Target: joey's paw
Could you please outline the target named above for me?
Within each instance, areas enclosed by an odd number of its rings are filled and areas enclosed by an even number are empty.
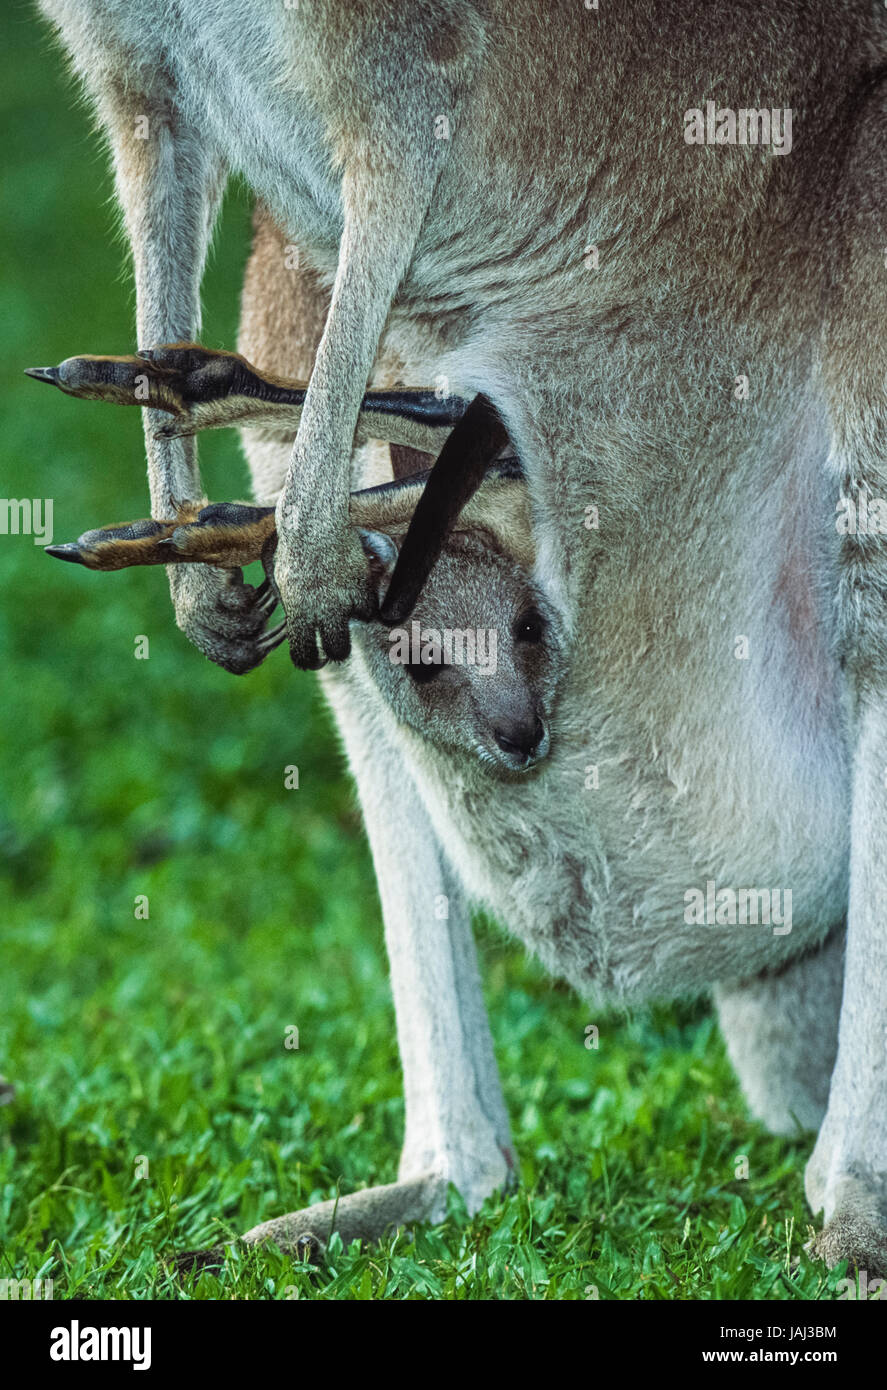
[[[356,532],[346,528],[341,535],[309,546],[281,534],[278,512],[278,543],[275,564],[275,578],[286,615],[286,633],[293,662],[300,669],[318,669],[328,661],[344,661],[350,653],[349,621],[370,621],[378,610],[378,597],[367,560]]]
[[[240,571],[235,569],[222,570],[208,565],[180,566],[170,570],[170,583],[177,624],[193,644],[212,661],[234,674],[244,674],[258,666],[285,638],[284,623],[267,630],[268,620],[278,601],[278,595],[271,577],[258,587],[246,584]]]

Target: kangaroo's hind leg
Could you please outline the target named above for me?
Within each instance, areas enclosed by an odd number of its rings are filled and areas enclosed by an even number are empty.
[[[887,1273],[887,852],[887,527],[880,521],[849,528],[841,541],[838,611],[843,663],[846,672],[851,766],[850,882],[846,952],[838,1050],[827,1110],[806,1175],[807,1194],[814,1211],[824,1210],[826,1224],[816,1248],[831,1264],[845,1258],[870,1273]],[[880,510],[869,503],[869,517],[883,515],[887,490],[887,279],[883,258],[887,239],[887,162],[883,134],[887,120],[887,80],[880,80],[857,109],[829,226],[835,229],[826,251],[831,258],[821,363],[832,427],[831,461],[836,486],[862,518],[861,498],[880,500]]]
[[[844,929],[833,932],[819,949],[791,963],[777,973],[764,975],[740,985],[720,986],[715,992],[719,1018],[727,1049],[751,1111],[772,1133],[791,1136],[802,1130],[817,1130],[825,1114],[836,1052],[843,983]]]
[[[356,669],[325,673],[324,684],[342,729],[365,815],[382,904],[405,1092],[405,1135],[396,1182],[341,1197],[335,1209],[335,1224],[343,1239],[379,1237],[385,1230],[411,1221],[440,1219],[444,1215],[447,1184],[453,1182],[472,1211],[517,1171],[479,976],[467,902],[444,857],[400,753],[379,737]],[[312,298],[324,293],[310,275],[277,282],[277,231],[259,227],[247,276],[239,348],[265,370],[309,374],[321,315]],[[250,1244],[270,1239],[298,1253],[304,1240],[325,1241],[332,1227],[334,1203],[323,1203],[263,1224],[245,1235]],[[250,430],[242,437],[257,491],[275,492],[286,474],[288,443]],[[278,318],[280,292],[288,295],[287,311]]]

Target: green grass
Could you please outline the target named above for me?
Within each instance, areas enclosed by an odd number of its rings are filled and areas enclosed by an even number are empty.
[[[553,1298],[682,1299],[830,1297],[835,1281],[802,1254],[809,1224],[801,1187],[807,1144],[772,1140],[749,1120],[711,1018],[701,1006],[594,1018],[492,927],[480,924],[479,945],[495,1040],[523,1172],[522,1185],[468,1220],[454,1195],[449,1220],[365,1252],[332,1244],[328,1266],[313,1274],[272,1250],[232,1255],[223,1275],[175,1283],[168,1257],[312,1201],[394,1178],[403,1120],[394,1020],[370,860],[333,730],[312,676],[295,673],[282,650],[242,681],[204,662],[175,628],[163,574],[149,570],[99,576],[53,563],[26,536],[0,538],[3,603],[0,643],[3,905],[0,1030],[4,1070],[18,1093],[0,1112],[0,1277],[52,1277],[57,1298]],[[104,158],[29,7],[12,6],[3,19],[6,222],[2,316],[4,411],[0,494],[54,498],[55,540],[147,511],[139,415],[67,399],[23,378],[20,371],[79,351],[130,351],[131,296]],[[229,199],[207,283],[205,342],[233,346],[250,208],[237,194]],[[203,468],[213,497],[244,495],[245,469],[232,436],[202,441]],[[284,766],[299,765],[300,790],[284,789]],[[599,1024],[600,1049],[584,1048],[586,1023]],[[299,1051],[284,1048],[287,1025],[300,1029]],[[135,660],[135,638],[149,637],[150,659]],[[738,1154],[748,1156],[748,1179],[734,1177]],[[135,917],[138,896],[148,896],[149,920]]]

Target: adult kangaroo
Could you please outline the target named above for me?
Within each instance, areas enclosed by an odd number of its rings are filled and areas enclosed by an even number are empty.
[[[276,368],[310,380],[293,446],[259,440],[253,456],[259,499],[277,503],[275,569],[293,660],[305,667],[355,654],[327,679],[363,802],[385,916],[406,1091],[406,1137],[398,1183],[339,1201],[343,1236],[441,1213],[447,1180],[475,1207],[515,1169],[473,957],[468,903],[483,902],[585,998],[635,1000],[715,987],[728,1044],[753,1109],[772,1129],[819,1128],[806,1179],[811,1208],[825,1211],[819,1253],[876,1270],[887,1258],[887,556],[880,499],[887,484],[887,212],[887,11],[874,3],[739,3],[724,17],[707,4],[651,0],[590,10],[572,0],[367,0],[363,3],[151,0],[45,0],[110,140],[135,266],[140,347],[195,339],[203,258],[227,173],[240,172],[299,248],[320,297],[304,305],[318,332],[315,361]],[[396,359],[404,382],[491,400],[523,465],[531,498],[536,584],[564,628],[568,658],[551,724],[551,753],[522,773],[422,740],[384,696],[367,627],[381,594],[348,512],[355,434],[374,363]],[[203,652],[239,670],[263,658],[265,600],[215,567],[170,568],[177,622]],[[192,438],[169,438],[145,411],[153,516],[202,497]],[[248,308],[288,345],[287,258],[278,257],[273,298]],[[292,1244],[326,1217],[321,1210],[284,1217],[249,1234]],[[737,906],[781,894],[780,925],[744,922]]]

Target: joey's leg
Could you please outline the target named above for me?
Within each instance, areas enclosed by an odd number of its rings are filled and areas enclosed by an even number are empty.
[[[720,986],[715,992],[720,1024],[731,1060],[752,1113],[774,1134],[795,1135],[800,1129],[817,1130],[825,1114],[836,1051],[843,982],[844,929],[834,932],[819,950],[791,963],[777,974],[765,975],[738,986]]]
[[[293,438],[298,430],[307,393],[306,383],[260,372],[240,354],[208,349],[194,343],[168,343],[132,356],[77,355],[55,367],[26,369],[27,375],[58,387],[67,396],[119,404],[145,406],[155,425],[154,442],[188,439],[202,430],[233,426],[268,431],[274,438]],[[360,445],[372,438],[392,442],[437,455],[465,413],[467,402],[457,397],[440,398],[432,388],[369,389],[361,400],[353,443]]]
[[[467,405],[454,397],[441,401],[431,389],[368,390],[362,398],[354,441],[357,445],[375,437],[425,452],[441,446],[410,524],[380,614],[386,623],[400,623],[408,617],[464,504],[474,495],[490,465],[509,443],[506,429],[491,403],[480,395]],[[137,382],[154,405],[173,419],[159,430],[162,435],[172,438],[226,425],[254,425],[279,431],[296,430],[307,396],[306,387],[258,372],[244,357],[178,343],[161,347],[138,357],[74,356],[56,368],[30,369],[29,374],[59,386],[66,394],[127,404],[138,403]]]
[[[847,686],[852,786],[850,881],[844,984],[837,1055],[827,1110],[806,1174],[807,1196],[814,1211],[824,1210],[826,1224],[815,1248],[830,1264],[845,1259],[871,1273],[887,1274],[887,773],[887,536],[879,526],[861,526],[841,539],[838,609]],[[887,500],[887,280],[883,253],[887,240],[887,157],[882,136],[887,118],[887,80],[874,87],[858,111],[846,165],[829,225],[837,230],[827,251],[833,258],[823,344],[823,369],[832,427],[831,461],[836,482],[862,518],[861,495]]]
[[[396,748],[366,726],[366,698],[351,671],[325,677],[325,685],[342,730],[364,810],[382,904],[405,1092],[406,1119],[405,1136],[397,1182],[339,1198],[335,1222],[344,1239],[380,1236],[386,1228],[418,1220],[437,1221],[444,1216],[447,1184],[454,1183],[471,1211],[514,1174],[515,1164],[479,977],[469,914],[462,892],[443,859],[429,821]],[[259,1225],[244,1236],[249,1244],[270,1238],[288,1250],[298,1251],[300,1238],[310,1234],[323,1243],[329,1234],[333,1203],[325,1203]]]

